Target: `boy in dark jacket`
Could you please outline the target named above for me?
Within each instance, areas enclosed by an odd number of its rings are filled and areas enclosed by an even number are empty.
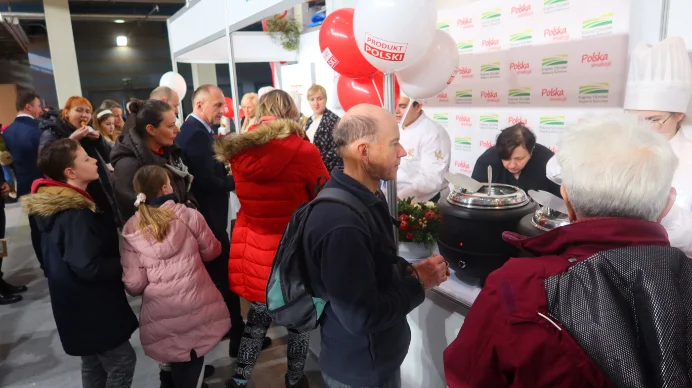
[[[48,178],[36,180],[32,186],[32,194],[22,198],[25,210],[36,218],[41,233],[45,272],[48,279],[52,308],[58,332],[65,352],[73,356],[82,356],[82,387],[131,387],[136,360],[135,352],[129,342],[129,338],[138,326],[137,319],[128,303],[121,278],[122,270],[120,262],[117,230],[113,218],[101,213],[86,190],[89,183],[99,179],[97,161],[89,156],[76,140],[62,139],[46,145],[39,154],[38,166]]]

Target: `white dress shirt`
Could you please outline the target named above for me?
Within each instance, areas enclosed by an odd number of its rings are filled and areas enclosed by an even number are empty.
[[[34,117],[28,114],[24,113],[20,113],[16,116],[17,118],[22,117],[27,117],[33,119],[34,119]]]
[[[315,119],[313,117],[313,120],[306,132],[306,134],[308,137],[311,143],[314,143],[314,138],[317,130],[321,122],[322,117]]]
[[[398,170],[397,181],[398,198],[402,199],[413,197],[414,202],[421,202],[428,201],[440,192],[447,184],[443,174],[449,170],[451,147],[451,141],[445,129],[422,112],[420,117],[408,127],[400,130],[400,142],[408,154],[402,159]]]

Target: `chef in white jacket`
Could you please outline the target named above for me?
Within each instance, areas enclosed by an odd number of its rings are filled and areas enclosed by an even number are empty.
[[[692,141],[685,134],[685,127],[692,119],[685,114],[690,111],[690,104],[692,100],[692,64],[689,58],[684,40],[679,37],[672,37],[653,45],[640,45],[632,52],[627,84],[624,108],[629,112],[637,115],[651,123],[651,128],[667,138],[674,152],[679,159],[679,165],[673,179],[673,186],[677,192],[675,205],[661,223],[666,228],[672,246],[681,249],[687,256],[692,257]],[[547,176],[556,183],[561,184],[560,170],[554,157],[547,165]]]
[[[440,191],[448,185],[444,177],[449,168],[451,148],[451,142],[448,134],[444,128],[426,115],[421,103],[414,101],[411,106],[405,118],[403,117],[410,100],[402,95],[398,102],[396,110],[396,117],[400,125],[400,143],[408,154],[401,160],[397,177],[397,195],[399,199],[412,197],[414,202],[437,201]]]

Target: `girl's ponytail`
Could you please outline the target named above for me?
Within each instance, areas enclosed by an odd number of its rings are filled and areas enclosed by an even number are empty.
[[[153,198],[157,197],[162,187],[168,183],[169,177],[167,170],[158,166],[144,166],[137,171],[134,178],[134,188],[138,192],[136,200],[134,204],[139,212],[139,228],[147,239],[162,242],[169,232],[171,219],[172,220],[176,217],[172,210],[147,204],[147,198]]]

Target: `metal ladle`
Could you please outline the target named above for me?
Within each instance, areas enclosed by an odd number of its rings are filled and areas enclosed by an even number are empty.
[[[492,166],[490,165],[489,164],[487,168],[488,184],[488,196],[491,196],[492,190]]]

